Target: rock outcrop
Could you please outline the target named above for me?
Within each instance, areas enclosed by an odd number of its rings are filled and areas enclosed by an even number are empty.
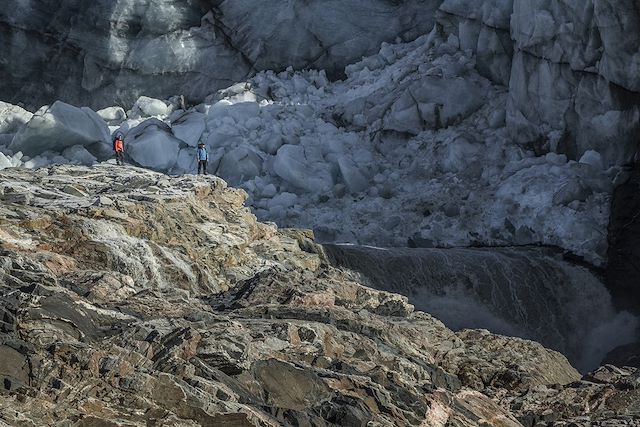
[[[259,426],[299,425],[320,426],[446,426],[532,426],[541,421],[572,425],[640,419],[638,372],[612,368],[578,382],[579,376],[563,356],[532,342],[471,330],[454,333],[430,315],[415,311],[404,297],[363,287],[349,272],[332,269],[308,233],[259,223],[243,204],[247,194],[230,188],[219,178],[170,177],[136,168],[118,168],[105,164],[92,168],[57,166],[32,172],[10,169],[0,172],[0,420],[10,425],[48,425],[63,420],[74,426],[174,425]]]

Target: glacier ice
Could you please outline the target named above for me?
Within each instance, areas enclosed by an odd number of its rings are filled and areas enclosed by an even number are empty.
[[[183,141],[188,145],[192,147],[196,147],[205,129],[205,115],[198,112],[183,112],[171,120],[171,128],[175,137]]]
[[[108,107],[95,112],[110,126],[115,126],[119,125],[127,119],[126,111],[121,107]]]
[[[215,170],[211,172],[216,172],[222,176],[226,176],[228,181],[231,185],[239,185],[252,179],[261,174],[263,161],[259,151],[250,146],[239,146],[233,148],[222,155]]]
[[[131,110],[127,115],[132,118],[149,117],[153,117],[157,116],[162,117],[167,116],[170,112],[170,108],[164,101],[144,96],[141,96],[134,104]]]
[[[561,151],[577,161],[589,149],[600,153],[606,166],[618,165],[629,160],[635,152],[640,131],[640,66],[638,48],[640,44],[640,15],[633,2],[613,1],[445,0],[437,13],[437,21],[443,32],[458,35],[462,47],[475,53],[478,71],[484,76],[509,87],[509,97],[506,120],[511,137],[524,144],[542,144],[539,150]]]
[[[146,121],[134,128],[125,134],[125,153],[132,159],[143,166],[158,170],[163,170],[168,171],[176,164],[181,145],[181,141],[172,134],[168,125],[161,121],[156,119],[152,119]]]
[[[29,122],[33,115],[32,113],[18,106],[0,101],[0,134],[12,134],[18,131],[21,126]]]
[[[327,68],[337,75],[348,64],[375,52],[382,41],[411,40],[431,29],[440,0],[410,0],[398,2],[383,0],[359,0],[355,1],[323,0],[313,2],[265,0],[257,8],[254,0],[217,0],[212,2],[171,0],[116,0],[93,3],[64,0],[57,2],[39,2],[36,8],[32,1],[6,0],[0,18],[0,42],[9,61],[3,61],[0,67],[3,76],[8,76],[0,87],[0,98],[39,106],[57,99],[98,109],[114,105],[130,106],[141,95],[159,97],[177,94],[199,103],[211,92],[245,79],[256,70],[295,68]]]
[[[213,94],[203,103],[185,111],[172,104],[142,97],[129,118],[111,130],[125,133],[128,155],[139,165],[178,174],[195,172],[195,144],[203,141],[210,150],[210,171],[247,190],[250,204],[261,219],[277,221],[282,226],[302,226],[315,229],[320,239],[386,246],[444,246],[540,244],[561,246],[599,265],[606,259],[606,229],[610,196],[619,167],[610,165],[611,156],[623,156],[615,146],[586,146],[572,154],[563,152],[562,117],[574,94],[570,86],[553,87],[556,76],[548,70],[536,77],[530,73],[531,67],[517,65],[531,56],[516,53],[510,75],[524,74],[507,88],[478,69],[479,55],[472,49],[461,49],[466,37],[434,31],[411,42],[382,45],[378,53],[346,67],[344,80],[330,82],[325,71],[264,71],[249,80]],[[532,77],[536,79],[538,102],[515,107],[515,102],[528,95]],[[530,132],[532,119],[544,113],[549,126],[540,128],[544,137]],[[505,26],[504,17],[481,7],[483,20]],[[615,138],[620,129],[601,127],[593,116],[593,126]],[[87,146],[91,154],[101,160],[110,153]],[[31,161],[31,165],[54,159],[52,153]],[[541,145],[521,143],[526,138],[535,138]],[[520,137],[513,138],[515,128]]]
[[[16,134],[9,147],[14,152],[21,151],[26,155],[32,156],[47,151],[62,151],[66,148],[76,145],[89,146],[100,142],[107,143],[111,140],[108,127],[102,118],[89,108],[78,108],[59,101],[40,114],[35,114]]]
[[[273,172],[279,177],[291,186],[292,189],[300,189],[313,194],[321,193],[327,191],[333,184],[333,180],[326,164],[321,156],[314,147],[306,147],[299,145],[294,145],[288,144],[281,147],[276,154],[273,164]]]

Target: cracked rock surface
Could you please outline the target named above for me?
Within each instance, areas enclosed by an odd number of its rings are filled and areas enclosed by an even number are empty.
[[[582,380],[562,355],[529,341],[497,336],[481,330],[451,331],[430,315],[415,311],[404,297],[363,287],[350,272],[331,268],[309,231],[280,229],[258,222],[243,205],[246,195],[214,177],[169,177],[140,169],[102,164],[92,168],[58,166],[32,171],[6,169],[0,176],[0,425],[121,426],[281,426],[409,426],[532,426],[541,421],[567,425],[615,425],[620,419],[630,425],[638,420],[639,383],[637,370],[604,367]]]

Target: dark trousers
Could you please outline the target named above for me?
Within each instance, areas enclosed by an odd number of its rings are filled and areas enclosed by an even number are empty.
[[[201,174],[201,169],[204,173],[204,175],[207,175],[207,167],[208,161],[206,160],[199,160],[198,165],[198,174]]]
[[[116,160],[117,164],[119,165],[124,164],[124,153],[121,151],[117,151],[115,152]]]

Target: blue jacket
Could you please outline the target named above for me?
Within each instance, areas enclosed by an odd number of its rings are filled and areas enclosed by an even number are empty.
[[[201,149],[200,146],[197,150],[197,156],[198,160],[202,161],[204,160],[208,160],[208,153],[206,149],[207,148],[202,147]]]

